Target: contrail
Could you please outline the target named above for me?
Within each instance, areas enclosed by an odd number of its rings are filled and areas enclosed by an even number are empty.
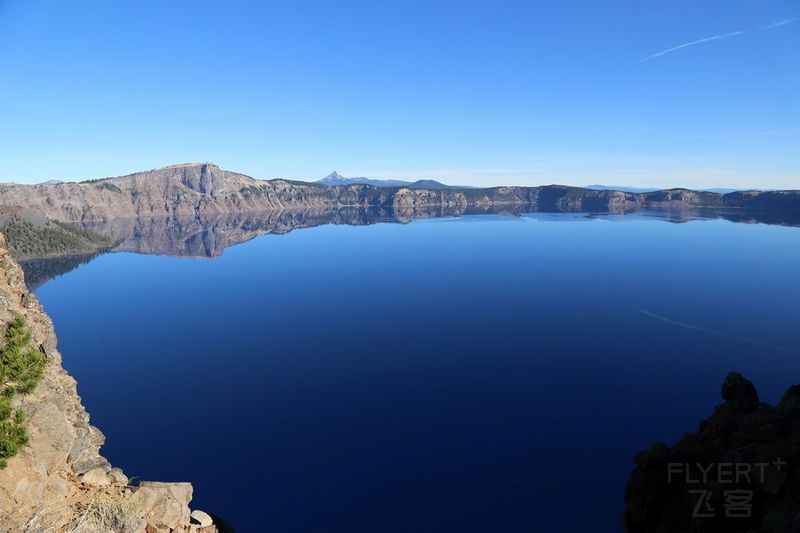
[[[767,30],[782,26],[793,23],[800,20],[800,17],[794,17],[796,18],[787,19],[773,23],[769,25],[757,28],[760,30]]]
[[[644,58],[637,62],[643,62],[681,49],[716,40],[724,39],[748,33],[748,30],[741,30],[739,31],[731,32],[726,34],[722,34],[704,38],[689,42],[666,49]]]
[[[759,27],[753,30],[741,30],[712,36],[685,43],[665,49],[656,53],[639,60],[637,63],[648,61],[675,51],[712,41],[725,39],[742,35],[756,31],[761,31],[768,30],[787,25],[800,20],[800,16],[795,18],[787,19],[770,24],[766,26]]]
[[[668,324],[716,336],[729,338],[756,346],[768,348],[789,353],[797,353],[797,351],[783,346],[766,343],[749,337],[734,335],[721,331],[693,325],[668,318],[644,309],[628,305],[629,308],[650,317]]]

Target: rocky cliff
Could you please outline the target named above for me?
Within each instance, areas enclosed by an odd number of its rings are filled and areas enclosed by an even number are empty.
[[[22,272],[6,249],[4,236],[0,235],[0,327],[4,330],[14,317],[21,316],[31,332],[31,344],[47,355],[48,363],[44,377],[31,394],[15,397],[15,407],[25,412],[30,441],[0,472],[0,532],[55,531],[94,532],[100,531],[155,532],[193,531],[207,533],[218,531],[209,516],[201,512],[191,512],[188,505],[193,494],[190,483],[167,483],[143,482],[131,487],[122,470],[112,467],[99,451],[104,441],[102,433],[90,424],[89,417],[76,391],[76,382],[62,367],[52,323],[35,297],[26,289]]]
[[[279,179],[258,180],[245,175],[224,170],[210,163],[179,165],[118,177],[81,182],[50,185],[0,184],[0,211],[24,209],[52,220],[67,222],[99,221],[135,217],[179,217],[303,208],[382,207],[401,215],[406,211],[433,206],[449,209],[459,209],[509,205],[530,205],[532,210],[616,212],[640,208],[735,207],[776,207],[800,209],[800,191],[754,192],[723,194],[676,189],[644,193],[586,189],[553,185],[541,187],[498,187],[482,189],[434,189],[399,187],[379,187],[363,184],[333,186]]]
[[[800,385],[791,386],[775,407],[761,401],[753,384],[737,373],[731,373],[725,379],[721,392],[724,403],[717,406],[713,414],[701,423],[697,432],[687,434],[673,446],[657,444],[637,455],[636,466],[628,481],[625,497],[627,506],[624,518],[624,529],[631,533],[709,532],[774,533],[800,531]]]

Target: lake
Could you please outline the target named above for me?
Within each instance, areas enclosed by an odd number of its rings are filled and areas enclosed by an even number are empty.
[[[191,481],[196,489],[192,507],[216,513],[242,532],[442,532],[619,531],[624,505],[624,491],[635,453],[658,441],[673,442],[712,413],[725,373],[738,370],[754,382],[764,400],[773,402],[800,377],[800,227],[735,222],[752,218],[652,213],[605,216],[535,213],[394,220],[319,217],[296,224],[254,223],[195,228],[192,224],[136,226],[127,233],[119,251],[37,270],[37,294],[54,322],[66,368],[78,381],[78,389],[94,422],[107,436],[104,455],[129,475],[143,480]]]

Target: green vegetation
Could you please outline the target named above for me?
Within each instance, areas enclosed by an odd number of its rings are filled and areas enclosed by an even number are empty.
[[[4,345],[0,353],[0,385],[15,392],[26,394],[32,391],[41,379],[47,360],[46,355],[40,351],[29,346],[32,333],[27,329],[23,317],[17,316],[8,326],[4,338]]]
[[[4,221],[0,222],[0,231],[5,234],[8,247],[12,255],[16,258],[42,257],[50,255],[65,255],[83,253],[94,251],[112,244],[111,238],[89,231],[78,228],[66,223],[53,220],[47,220],[42,223],[29,220],[15,214],[7,217]]]
[[[122,193],[122,190],[118,187],[112,183],[110,182],[102,181],[104,182],[96,183],[95,187],[102,190],[103,189],[111,191],[117,193]]]
[[[242,187],[238,191],[246,198],[256,197],[259,198],[265,196],[265,192],[263,188],[251,185]]]
[[[78,183],[83,184],[101,183],[101,182],[112,179],[114,177],[107,176],[105,177],[88,179],[79,181]]]
[[[31,335],[22,317],[18,316],[9,324],[4,337],[4,345],[0,353],[0,468],[7,466],[7,459],[14,456],[30,439],[25,425],[25,414],[20,410],[12,411],[11,405],[16,393],[25,394],[30,393],[41,380],[47,363],[47,355],[30,346]]]

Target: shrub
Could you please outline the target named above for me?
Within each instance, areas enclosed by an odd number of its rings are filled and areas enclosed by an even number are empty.
[[[74,530],[74,533],[95,533],[99,531],[110,531],[122,533],[133,533],[141,530],[143,523],[144,506],[142,501],[134,495],[116,494],[106,494],[93,501],[78,525]]]
[[[5,336],[5,343],[3,348],[0,352],[0,385],[23,394],[31,392],[41,379],[47,362],[47,356],[40,351],[28,346],[30,341],[30,331],[25,327],[25,323],[22,317],[17,316],[8,326]]]
[[[28,443],[29,437],[25,424],[25,417],[23,411],[16,410],[12,419],[6,420],[0,422],[0,468],[5,468],[7,464],[7,459],[13,457],[22,447]]]
[[[11,406],[15,393],[25,394],[31,392],[42,378],[47,362],[47,355],[29,346],[31,335],[22,317],[18,316],[8,325],[4,338],[4,344],[0,352],[0,468],[4,468],[9,458],[14,456],[30,440],[25,423],[25,413],[17,409],[11,417]]]
[[[6,420],[11,414],[11,402],[13,398],[14,394],[14,390],[9,387],[5,387],[0,393],[0,421]]]

